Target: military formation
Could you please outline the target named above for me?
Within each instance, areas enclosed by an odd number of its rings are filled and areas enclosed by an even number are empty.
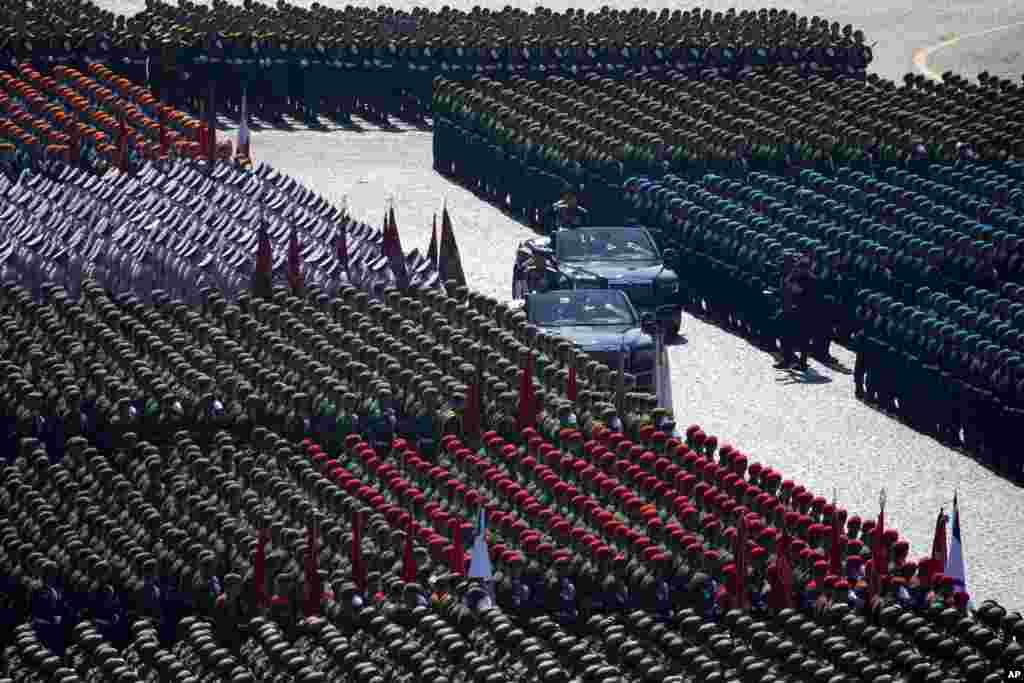
[[[217,83],[217,105],[237,113],[245,89],[256,113],[270,121],[286,115],[312,120],[321,115],[346,119],[354,113],[379,120],[393,114],[419,119],[429,111],[431,79],[438,75],[459,79],[484,74],[494,77],[592,73],[615,75],[636,65],[657,74],[676,67],[693,73],[729,74],[772,63],[794,64],[814,73],[862,75],[873,57],[861,31],[822,19],[774,9],[715,12],[710,10],[660,11],[603,9],[597,12],[506,9],[439,10],[348,7],[339,10],[314,3],[306,8],[280,1],[274,6],[248,1],[238,5],[219,0],[210,7],[189,2],[173,4],[148,0],[145,10],[128,18],[98,9],[92,2],[8,4],[1,10],[6,34],[0,47],[1,61],[31,60],[38,70],[62,63],[84,69],[90,62],[104,62],[176,105],[190,104],[195,112],[208,97],[208,84]]]
[[[705,172],[739,174],[752,171],[781,175],[811,168],[828,173],[841,166],[868,171],[902,167],[927,172],[929,165],[1024,159],[1024,89],[1013,82],[985,79],[978,86],[949,76],[942,85],[908,76],[902,87],[871,74],[866,81],[808,76],[793,68],[760,69],[733,79],[700,79],[674,70],[665,78],[635,68],[617,77],[594,73],[581,77],[549,76],[543,79],[515,77],[503,81],[486,75],[468,82],[441,77],[435,84],[433,108],[435,117],[434,168],[530,223],[539,224],[538,212],[557,198],[566,184],[579,191],[581,202],[610,223],[624,218],[618,189],[628,177],[644,175],[659,180],[665,173],[699,179]],[[1021,190],[1013,181],[998,183],[1005,198],[996,207],[1014,218],[1009,230],[1020,233]],[[1007,117],[1005,106],[1016,113]]]
[[[233,301],[250,289],[260,267],[265,267],[269,282],[283,282],[295,270],[309,285],[318,285],[332,295],[344,284],[380,288],[395,280],[384,250],[383,230],[354,220],[289,177],[262,163],[253,173],[228,162],[219,162],[212,170],[188,161],[148,163],[133,176],[113,172],[101,178],[76,166],[53,162],[47,175],[30,173],[14,184],[0,177],[0,232],[3,236],[0,265],[5,280],[17,276],[36,296],[46,282],[58,283],[76,297],[83,278],[91,278],[108,291],[120,293],[132,292],[149,304],[154,289],[196,304],[204,287],[216,288]],[[412,283],[429,287],[437,284],[437,266],[423,255],[416,252],[401,255]],[[263,239],[267,243],[267,263],[262,266],[254,258]]]
[[[627,373],[614,370],[530,324],[524,312],[441,277],[435,257],[401,253],[392,209],[382,231],[358,222],[271,167],[169,160],[166,147],[203,145],[202,124],[158,99],[204,115],[249,106],[261,117],[435,115],[435,168],[549,231],[587,220],[645,222],[679,248],[687,305],[774,346],[780,322],[772,316],[791,267],[809,268],[823,291],[810,351],[826,358],[831,338],[856,345],[858,393],[911,422],[1020,472],[1007,426],[1021,415],[1021,216],[1019,88],[997,79],[895,85],[863,74],[871,56],[860,31],[782,11],[412,11],[217,3],[210,7],[154,2],[128,20],[86,3],[4,3],[3,59],[20,77],[2,80],[18,113],[0,148],[9,178],[0,182],[0,407],[3,486],[0,493],[0,676],[19,681],[326,681],[626,683],[800,679],[825,683],[959,680],[993,683],[1024,667],[1024,619],[989,601],[977,611],[934,554],[914,559],[898,530],[853,515],[693,424],[686,429]],[[120,114],[82,119],[47,101],[78,94],[88,108]],[[98,177],[78,155],[82,149],[123,169]],[[50,142],[45,160],[13,157]],[[896,373],[910,373],[922,383],[909,389]]]
[[[6,618],[14,624],[3,662],[16,677],[143,678],[253,680],[280,675],[319,681],[344,667],[360,680],[514,679],[624,681],[666,680],[677,675],[723,677],[732,665],[719,643],[746,643],[748,676],[761,680],[770,666],[853,672],[865,633],[925,642],[919,613],[946,625],[956,655],[973,678],[1021,661],[1017,618],[991,603],[975,619],[967,610],[968,600],[927,556],[914,562],[897,530],[873,528],[694,425],[682,431],[652,395],[634,392],[635,377],[619,374],[530,325],[523,312],[450,281],[438,287],[360,289],[345,283],[333,297],[315,280],[296,290],[277,283],[267,297],[203,287],[191,302],[159,288],[143,294],[102,284],[89,272],[74,292],[21,261],[7,270],[1,296],[5,483],[2,555]],[[872,682],[894,667],[923,679],[944,667],[938,644],[887,648]],[[819,659],[767,643],[784,635],[812,646],[819,630],[840,640]],[[470,548],[483,532],[494,569],[489,582],[468,578]],[[22,186],[52,193],[52,182],[27,175]],[[112,173],[98,187],[115,182],[129,198],[131,180]],[[248,177],[276,185],[265,169]]]
[[[639,223],[656,229],[662,245],[677,251],[683,303],[688,309],[756,340],[766,351],[782,353],[778,368],[806,368],[808,355],[834,365],[829,344],[839,341],[859,351],[854,374],[856,395],[951,446],[962,448],[1015,479],[1024,479],[1024,462],[1009,442],[1024,407],[1024,291],[1024,152],[1019,121],[1001,129],[998,108],[966,96],[976,91],[1019,104],[1024,89],[983,76],[978,87],[951,76],[937,86],[909,77],[901,88],[871,76],[866,83],[806,79],[786,70],[730,81],[585,78],[438,81],[435,88],[435,168],[534,226],[545,229],[545,207],[569,190],[603,223]],[[922,109],[946,99],[960,109],[955,117],[939,119]],[[875,103],[861,110],[852,105],[852,96]],[[844,112],[869,112],[854,122]],[[794,274],[808,285],[794,288]]]
[[[761,343],[766,350],[787,352],[785,340],[797,326],[805,339],[821,339],[825,346],[805,349],[827,361],[827,341],[841,341],[857,350],[854,383],[856,395],[949,445],[964,448],[1013,478],[1021,479],[1023,464],[1010,441],[1024,404],[1024,290],[1021,286],[1022,243],[1016,228],[1022,222],[1012,209],[972,201],[975,220],[954,209],[957,190],[921,175],[895,170],[885,182],[860,171],[842,167],[835,178],[807,169],[794,182],[754,171],[743,182],[709,174],[696,183],[669,174],[661,179],[629,178],[625,185],[626,200],[636,218],[661,229],[679,254],[685,306]],[[815,291],[800,321],[779,320],[775,313],[784,308],[783,278],[792,266],[806,259]],[[1010,195],[1021,180],[1004,175],[992,190]]]

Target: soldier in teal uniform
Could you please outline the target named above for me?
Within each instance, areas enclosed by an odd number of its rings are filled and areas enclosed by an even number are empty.
[[[268,66],[266,75],[271,89],[268,115],[272,121],[281,121],[289,110],[290,84],[290,62],[292,58],[290,40],[287,36],[279,35],[273,37],[264,52],[268,61]]]

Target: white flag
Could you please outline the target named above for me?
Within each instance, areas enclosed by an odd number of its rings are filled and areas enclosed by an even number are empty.
[[[471,552],[471,562],[469,572],[469,578],[482,578],[489,586],[493,579],[493,572],[487,544],[486,510],[482,507],[480,508],[478,529]]]
[[[952,529],[952,541],[944,571],[945,575],[953,578],[956,590],[967,593],[966,574],[957,497],[955,493]],[[968,604],[973,610],[973,599]]]

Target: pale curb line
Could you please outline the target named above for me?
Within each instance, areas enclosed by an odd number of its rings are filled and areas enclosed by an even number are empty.
[[[912,61],[915,67],[924,75],[930,79],[941,82],[941,75],[930,69],[927,64],[928,57],[936,51],[955,45],[962,40],[974,38],[1009,30],[1024,25],[1024,21],[1019,21],[1010,24],[999,26],[968,34],[955,36],[949,39],[914,51]]]

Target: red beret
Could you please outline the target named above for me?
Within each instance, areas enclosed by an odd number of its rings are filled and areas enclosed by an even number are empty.
[[[909,543],[905,540],[901,540],[894,545],[894,551],[898,553],[905,553],[909,552]]]
[[[814,563],[814,570],[817,572],[822,572],[827,571],[829,566],[827,562],[823,560],[819,560]]]
[[[849,526],[861,526],[861,519],[858,515],[854,515],[848,519],[847,524]]]
[[[691,425],[687,428],[685,433],[688,438],[700,430],[700,426],[693,424],[695,425]]]
[[[773,470],[768,472],[763,476],[769,481],[776,481],[776,482],[781,480],[781,474]]]
[[[515,446],[511,444],[507,444],[502,449],[502,453],[505,457],[509,457],[513,456],[518,452]]]
[[[821,509],[827,504],[827,500],[824,498],[819,496],[812,499],[812,507],[816,509]]]
[[[781,487],[782,490],[787,490],[792,491],[795,487],[795,483],[791,480],[786,480],[782,482]]]
[[[889,544],[893,544],[897,542],[899,538],[898,530],[892,529],[886,529],[883,534],[883,538],[885,542]]]
[[[661,431],[654,431],[651,435],[651,439],[656,442],[667,441],[668,436],[665,432]]]
[[[712,435],[706,437],[705,444],[713,448],[717,448],[718,441],[716,436]]]
[[[751,475],[758,475],[762,471],[763,467],[759,462],[755,462],[749,465],[748,470]]]

